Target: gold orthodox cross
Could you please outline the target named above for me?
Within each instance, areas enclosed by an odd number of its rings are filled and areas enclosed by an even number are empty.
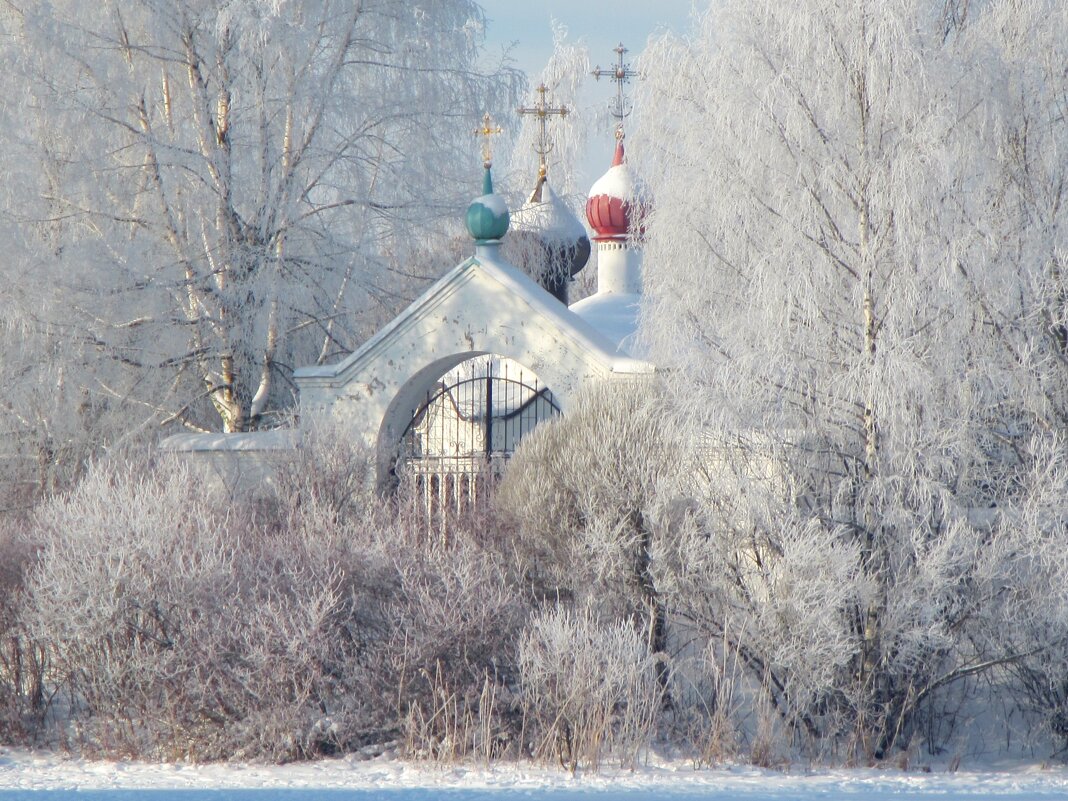
[[[489,168],[492,164],[492,146],[491,137],[503,133],[502,128],[498,125],[494,125],[491,115],[487,111],[483,117],[481,127],[475,130],[475,135],[483,137],[482,152],[484,167]]]
[[[624,118],[629,115],[631,109],[627,98],[624,92],[624,85],[633,77],[640,77],[640,73],[632,69],[624,61],[624,54],[628,51],[621,42],[614,50],[618,58],[616,66],[612,69],[603,69],[598,65],[591,73],[598,81],[603,75],[617,84],[617,95],[615,105],[611,110],[611,115],[617,119],[617,137],[621,138]]]
[[[571,110],[564,105],[553,107],[546,97],[548,90],[544,83],[537,86],[538,99],[533,107],[518,107],[517,112],[522,116],[535,115],[539,126],[539,134],[533,148],[540,156],[539,176],[544,177],[547,171],[546,155],[553,149],[553,144],[547,133],[547,124],[549,117],[554,116],[565,117]]]

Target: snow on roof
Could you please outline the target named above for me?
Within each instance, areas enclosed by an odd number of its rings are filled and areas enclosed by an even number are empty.
[[[636,172],[632,170],[626,161],[624,148],[622,140],[617,140],[612,166],[593,184],[587,197],[608,196],[631,202],[642,202],[647,200],[648,190],[641,178]]]
[[[591,188],[589,194],[591,198],[603,195],[630,201],[638,200],[644,197],[646,193],[644,185],[633,170],[625,163],[613,166],[596,181]]]
[[[528,201],[517,211],[512,214],[512,222],[517,229],[538,233],[545,241],[572,244],[587,236],[586,230],[578,218],[562,199],[558,196],[547,182],[542,187],[542,201]]]
[[[449,295],[456,286],[465,283],[470,272],[478,268],[535,314],[543,318],[593,358],[600,361],[613,373],[654,373],[656,368],[652,363],[629,357],[617,349],[617,342],[610,340],[595,327],[560,303],[517,267],[502,260],[494,251],[486,250],[459,265],[436,282],[405,310],[381,329],[358,349],[339,363],[298,368],[293,374],[299,383],[304,382],[334,381],[379,355],[389,341],[402,334],[414,319],[424,314],[440,299]]]
[[[505,201],[502,196],[492,192],[492,194],[485,194],[475,198],[472,204],[480,204],[489,210],[494,216],[498,217],[508,213],[508,209]]]
[[[610,294],[598,293],[572,304],[569,309],[584,320],[613,344],[618,354],[642,358],[635,350],[641,296],[637,294]]]
[[[586,215],[591,227],[597,234],[596,239],[624,237],[633,230],[640,231],[649,205],[649,192],[641,178],[625,161],[623,145],[621,139],[617,144],[613,163],[609,170],[596,181],[590,190],[586,206]]]

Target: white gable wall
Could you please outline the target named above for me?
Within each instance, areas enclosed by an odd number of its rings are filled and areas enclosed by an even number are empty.
[[[296,379],[300,392],[302,426],[326,419],[378,450],[380,478],[384,478],[391,464],[397,443],[429,389],[449,370],[466,359],[487,353],[507,357],[531,369],[551,391],[564,414],[574,393],[588,380],[617,380],[652,375],[653,366],[618,354],[611,342],[514,267],[498,259],[495,245],[482,245],[475,256],[446,275],[352,356],[337,365],[297,370]]]

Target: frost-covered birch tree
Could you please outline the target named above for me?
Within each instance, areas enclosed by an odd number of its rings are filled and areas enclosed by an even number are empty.
[[[982,272],[1016,297],[1037,272],[1056,266],[1057,238],[1047,223],[1058,213],[1047,192],[1057,181],[1038,178],[1042,214],[1005,213],[1005,194],[1012,190],[1003,147],[1019,134],[1021,105],[1044,110],[1029,116],[1046,154],[1037,162],[1063,174],[1049,140],[1063,137],[1064,120],[1028,93],[1042,85],[1044,98],[1064,84],[1057,56],[1068,29],[1062,9],[1042,1],[953,4],[920,0],[713,4],[689,39],[665,39],[644,60],[632,154],[643,158],[658,205],[648,226],[646,336],[660,362],[675,366],[677,397],[704,433],[695,435],[713,475],[705,484],[702,532],[683,545],[676,571],[680,603],[712,636],[729,642],[774,695],[779,708],[817,737],[850,732],[858,749],[880,757],[915,732],[916,718],[939,689],[1004,660],[1005,652],[974,648],[963,632],[981,624],[1004,586],[993,579],[999,555],[1010,556],[1015,548],[979,520],[1006,495],[1003,467],[989,443],[1005,420],[990,386],[1002,373],[1006,350],[991,333],[1000,323],[980,303],[968,276]],[[1043,254],[1041,268],[1031,257],[1004,258],[1014,236]],[[799,625],[811,639],[801,652],[784,651]],[[1047,34],[1029,38],[1028,27],[1042,21]],[[797,594],[806,581],[825,592]]]
[[[94,350],[100,362],[79,378],[89,393],[120,399],[125,410],[199,429],[246,430],[260,426],[291,397],[290,372],[296,365],[330,360],[352,348],[434,271],[426,267],[477,172],[470,135],[482,113],[514,105],[519,74],[511,70],[482,71],[478,61],[485,20],[478,6],[468,0],[287,0],[283,2],[136,0],[85,2],[6,3],[4,69],[10,73],[8,102],[23,107],[22,125],[5,133],[8,153],[34,164],[33,180],[6,201],[6,213],[20,225],[35,227],[37,239],[12,269],[34,274],[37,283],[61,294],[54,314],[40,325],[64,325],[68,337]]]

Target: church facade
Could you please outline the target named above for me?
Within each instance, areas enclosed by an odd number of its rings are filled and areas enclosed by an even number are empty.
[[[598,193],[591,196],[592,221],[599,252],[598,293],[570,307],[501,256],[500,244],[507,231],[509,214],[501,197],[493,192],[490,166],[485,167],[484,194],[473,202],[466,219],[474,244],[474,255],[451,270],[362,347],[337,365],[299,369],[295,377],[300,393],[301,424],[327,419],[331,426],[362,438],[377,454],[379,479],[385,482],[395,473],[398,458],[506,458],[523,434],[554,412],[565,413],[575,394],[586,382],[640,380],[654,374],[655,366],[630,354],[637,318],[640,283],[640,251],[628,241],[627,198]],[[621,143],[610,173],[625,171]],[[421,425],[425,437],[420,441],[405,438]],[[465,398],[459,395],[466,382],[470,386]],[[608,190],[627,188],[615,182]],[[437,410],[429,404],[442,399]],[[496,420],[497,440],[491,434]]]

